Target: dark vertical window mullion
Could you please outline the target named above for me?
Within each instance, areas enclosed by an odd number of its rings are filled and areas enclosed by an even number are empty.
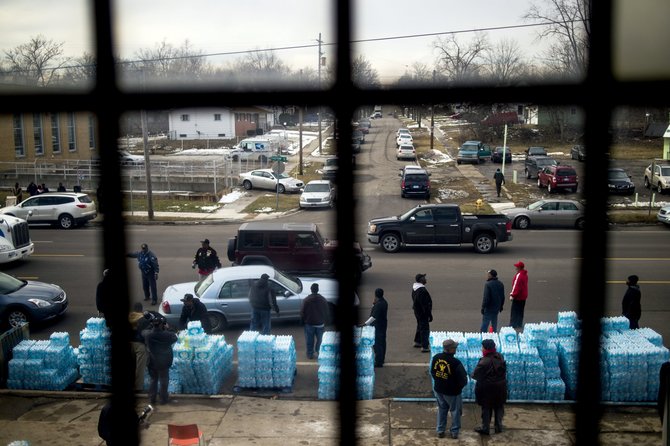
[[[601,0],[585,3],[590,6],[590,24],[591,28],[588,60],[589,60],[583,100],[585,115],[585,145],[590,154],[586,161],[584,195],[586,200],[585,219],[585,228],[582,235],[581,252],[582,261],[579,282],[579,313],[582,320],[579,361],[576,415],[576,439],[578,445],[598,445],[599,422],[602,414],[601,395],[600,351],[601,319],[604,315],[607,247],[607,172],[610,141],[609,130],[613,104],[610,92],[615,91],[611,69],[611,1]]]
[[[135,410],[135,402],[133,378],[134,374],[134,366],[131,360],[130,339],[130,330],[128,315],[130,307],[125,260],[125,251],[126,247],[122,209],[122,201],[120,171],[116,146],[119,134],[118,125],[121,112],[127,103],[117,86],[113,47],[111,17],[111,5],[109,0],[97,0],[95,4],[96,55],[97,59],[96,82],[89,103],[99,122],[105,123],[99,127],[101,169],[100,188],[101,186],[104,213],[103,224],[103,238],[104,268],[110,268],[115,277],[111,283],[113,295],[118,297],[118,305],[114,305],[110,323],[112,332],[111,343],[113,427],[112,436],[114,443],[134,446],[139,443]]]
[[[360,104],[340,99],[335,102],[334,107],[336,112],[338,128],[338,139],[337,146],[340,166],[337,175],[338,198],[336,218],[338,243],[336,257],[336,276],[339,282],[339,302],[337,314],[337,328],[340,333],[341,364],[339,402],[339,417],[340,445],[356,445],[356,406],[357,396],[355,352],[353,342],[353,329],[357,315],[353,300],[356,289],[352,247],[354,242],[355,212],[353,193],[352,150],[351,145],[353,109]],[[351,73],[351,17],[350,2],[346,0],[336,2],[337,20],[337,38],[336,81],[334,85],[334,98],[361,98],[354,92]]]

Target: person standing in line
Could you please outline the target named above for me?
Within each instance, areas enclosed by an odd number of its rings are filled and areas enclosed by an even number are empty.
[[[96,307],[98,314],[103,316],[107,325],[111,330],[111,312],[114,301],[113,293],[111,289],[112,285],[111,284],[112,278],[109,269],[104,269],[102,279],[98,284],[96,288]]]
[[[10,193],[16,197],[16,202],[17,204],[23,201],[23,192],[18,182],[16,182]]]
[[[306,355],[308,359],[314,359],[314,354],[319,352],[325,327],[329,312],[328,304],[325,298],[319,294],[319,287],[318,283],[313,283],[310,288],[311,294],[302,301],[300,310],[301,318],[304,324],[304,331],[306,342]]]
[[[378,287],[375,291],[375,295],[369,318],[360,326],[372,325],[375,329],[375,339],[373,348],[375,355],[374,367],[383,367],[385,359],[388,303],[384,297],[384,290]]]
[[[199,279],[202,280],[217,269],[222,267],[221,263],[216,250],[210,246],[210,242],[208,238],[201,241],[201,247],[196,251],[192,265],[192,268],[198,268]]]
[[[30,196],[33,196],[38,194],[38,187],[35,183],[31,181],[27,187],[27,189],[26,189]]]
[[[415,277],[415,282],[412,287],[412,297],[414,314],[417,322],[417,326],[414,339],[414,348],[421,348],[421,352],[430,352],[430,345],[429,340],[430,330],[429,323],[433,321],[432,312],[432,299],[426,287],[426,274],[417,274]]]
[[[180,325],[180,329],[186,329],[189,321],[200,321],[203,329],[206,334],[211,334],[211,322],[209,318],[206,306],[201,302],[199,298],[195,298],[192,294],[188,293],[180,300],[184,303],[179,321]]]
[[[493,178],[494,178],[496,188],[497,196],[500,197],[501,195],[501,188],[504,183],[505,185],[505,181],[504,174],[502,173],[500,168],[498,168],[494,174]]]
[[[479,360],[472,374],[472,378],[476,380],[475,389],[475,397],[476,401],[481,407],[481,413],[482,425],[475,428],[474,431],[486,436],[490,434],[490,423],[492,414],[494,414],[494,425],[495,433],[502,433],[503,427],[504,405],[507,399],[506,363],[502,355],[496,351],[496,346],[494,341],[490,339],[486,339],[482,341],[482,356]]]
[[[512,282],[512,288],[510,294],[511,305],[510,324],[517,332],[522,331],[525,306],[528,294],[528,277],[524,262],[520,261],[515,264],[516,272]]]
[[[443,352],[436,354],[431,361],[430,371],[433,381],[433,390],[438,407],[436,432],[439,439],[445,436],[448,412],[451,412],[452,420],[450,434],[452,439],[457,439],[460,431],[463,404],[462,399],[462,390],[467,383],[467,373],[461,361],[454,356],[459,344],[451,339],[445,339],[443,343]]]
[[[167,330],[167,322],[165,318],[161,316],[151,318],[151,329],[147,329],[142,332],[148,354],[148,367],[150,378],[149,397],[152,405],[156,403],[157,396],[161,404],[167,404],[169,401],[168,393],[169,371],[173,361],[173,346],[178,340],[177,336],[174,332]]]
[[[268,275],[264,273],[251,287],[249,291],[249,299],[252,309],[252,314],[250,326],[250,331],[257,331],[261,334],[269,335],[271,328],[271,316],[270,311],[273,309],[279,317],[279,309],[276,300],[275,294],[271,288]]]
[[[145,372],[147,368],[147,355],[145,341],[142,335],[143,331],[151,328],[150,322],[144,314],[143,306],[141,302],[136,302],[133,306],[133,310],[129,315],[129,321],[131,328],[131,347],[135,361],[135,392],[141,392],[144,388],[144,382]]]
[[[159,271],[159,265],[156,255],[149,249],[147,243],[142,243],[140,251],[127,254],[127,257],[138,259],[138,267],[141,271],[142,283],[144,295],[144,301],[151,299],[151,305],[157,305],[157,282]]]
[[[482,316],[481,332],[488,332],[489,323],[492,327],[493,332],[497,332],[497,328],[498,314],[503,311],[505,296],[504,286],[502,282],[498,280],[497,271],[492,269],[487,272],[487,281],[485,282],[481,312]]]
[[[65,187],[61,182],[58,183],[57,192],[66,192],[66,188]]]
[[[628,288],[625,293],[622,302],[622,315],[629,319],[629,329],[639,329],[639,320],[641,317],[641,291],[638,282],[639,279],[637,275],[630,275],[627,279],[626,284]]]

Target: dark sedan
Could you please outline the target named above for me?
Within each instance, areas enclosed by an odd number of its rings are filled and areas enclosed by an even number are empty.
[[[608,168],[608,189],[609,193],[614,194],[631,195],[635,193],[635,185],[632,181],[630,176],[626,173],[624,169],[618,168]]]
[[[66,311],[68,304],[67,296],[64,290],[57,285],[34,281],[19,279],[7,274],[0,272],[0,321],[3,328],[20,326],[26,323],[36,323],[45,321],[58,317]]]
[[[512,163],[512,153],[509,147],[499,147],[501,146],[495,148],[491,155],[492,162],[497,163],[502,163],[504,158],[505,163]]]

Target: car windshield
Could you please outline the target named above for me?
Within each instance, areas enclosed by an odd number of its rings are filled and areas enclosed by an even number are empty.
[[[289,174],[284,173],[278,174],[274,173],[276,174],[274,175],[280,179],[286,179],[293,178],[288,175]]]
[[[326,159],[325,164],[325,166],[337,166],[337,158],[329,158],[331,159]]]
[[[541,200],[528,205],[527,209],[530,210],[535,210],[539,208],[546,203],[545,202],[544,200]]]
[[[281,284],[295,294],[299,294],[302,290],[302,283],[299,278],[291,276],[285,273],[275,270],[274,280]]]
[[[546,166],[555,165],[557,164],[556,160],[552,159],[538,159],[537,161],[537,165],[540,166]]]
[[[628,175],[623,171],[617,170],[613,170],[615,171],[609,171],[609,175],[608,175],[610,179],[619,180],[624,180],[628,179]]]
[[[325,183],[321,183],[313,184],[308,183],[305,187],[304,192],[327,192],[331,191],[329,185]]]
[[[660,168],[661,172],[661,176],[670,176],[670,166],[661,166]]]
[[[25,282],[18,279],[12,276],[0,272],[0,294],[9,294],[16,291],[25,285]]]

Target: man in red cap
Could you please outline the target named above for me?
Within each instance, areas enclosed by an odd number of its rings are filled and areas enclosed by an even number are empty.
[[[511,306],[510,324],[517,332],[522,330],[525,305],[528,294],[528,277],[524,262],[520,261],[514,265],[517,271],[512,282],[512,286],[510,294]]]

